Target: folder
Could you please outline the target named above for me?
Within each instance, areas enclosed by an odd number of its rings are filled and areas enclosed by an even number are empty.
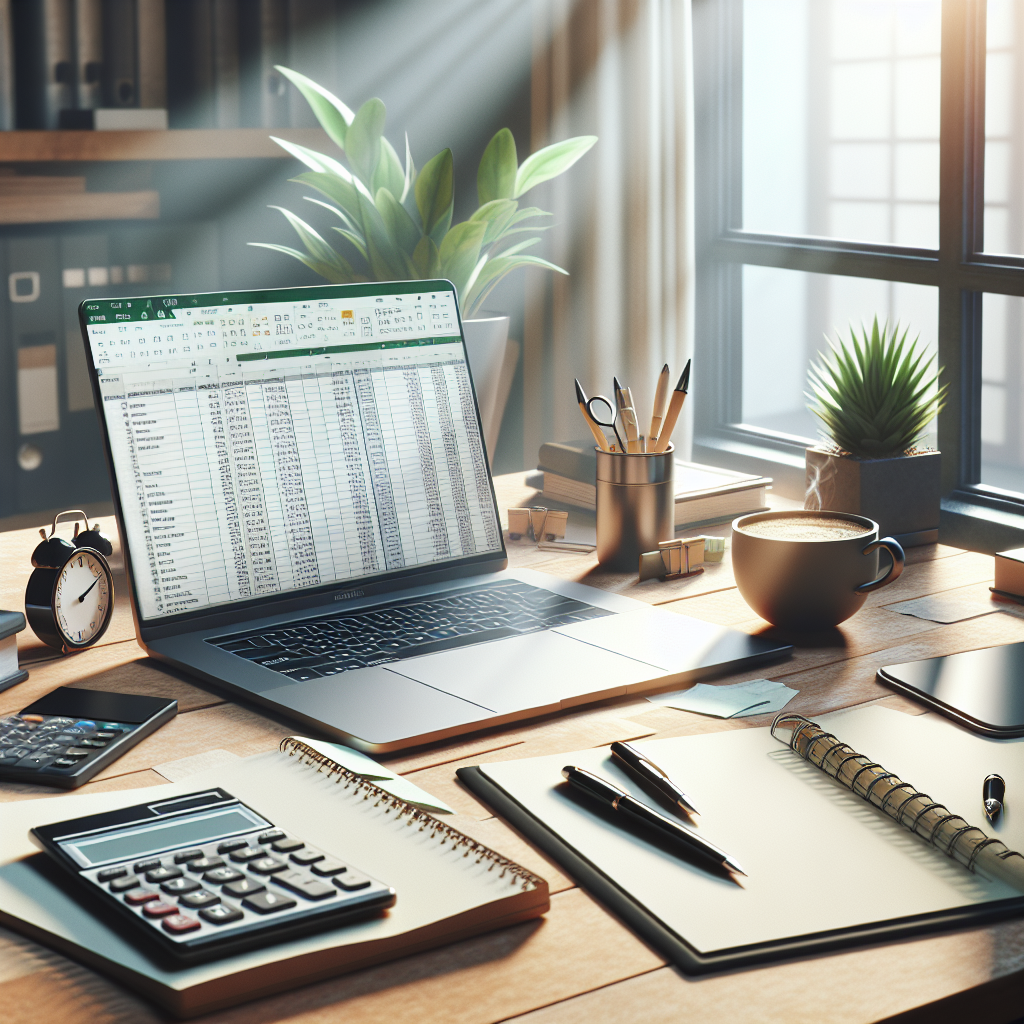
[[[18,127],[28,129],[55,129],[59,127],[60,111],[75,107],[75,86],[72,8],[69,0],[35,0],[29,3],[13,4],[13,24],[19,59],[16,63],[16,98]]]
[[[14,130],[16,126],[13,30],[12,15],[12,0],[0,0],[0,131]]]
[[[75,55],[76,103],[78,110],[90,110],[102,106],[103,72],[103,17],[102,0],[73,0]]]

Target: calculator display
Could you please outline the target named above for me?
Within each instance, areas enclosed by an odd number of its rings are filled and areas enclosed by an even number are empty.
[[[78,840],[64,844],[71,850],[75,851],[83,862],[90,865],[152,853],[181,845],[205,842],[268,824],[263,819],[237,807],[218,813],[178,820],[155,823],[148,827],[86,840]]]

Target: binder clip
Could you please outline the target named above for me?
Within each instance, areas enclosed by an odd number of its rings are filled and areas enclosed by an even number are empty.
[[[660,542],[659,550],[640,554],[639,563],[639,582],[656,578],[664,580],[679,579],[703,573],[704,551],[704,537],[697,537]]]
[[[564,538],[567,525],[568,513],[564,511],[551,510],[539,506],[526,508],[508,509],[508,535],[511,540],[519,540],[525,535],[535,542],[544,540],[551,541]]]

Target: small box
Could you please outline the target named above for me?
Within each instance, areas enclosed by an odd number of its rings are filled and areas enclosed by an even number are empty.
[[[515,540],[520,539],[530,531],[530,509],[526,508],[508,509],[508,534],[510,539]]]
[[[568,517],[568,511],[548,510],[543,525],[543,539],[550,542],[565,537]],[[541,540],[541,536],[537,536],[537,541]]]
[[[994,584],[991,589],[998,594],[1024,599],[1024,548],[1019,548],[995,554]]]

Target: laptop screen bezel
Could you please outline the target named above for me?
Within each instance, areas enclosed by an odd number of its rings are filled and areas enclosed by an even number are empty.
[[[298,301],[446,291],[454,298],[460,338],[472,390],[482,450],[484,454],[493,513],[500,520],[477,397],[465,343],[464,330],[455,286],[448,280],[421,280],[194,293],[115,297],[83,300],[79,306],[79,319],[102,439],[135,624],[140,639],[151,640],[207,628],[219,628],[254,618],[272,616],[337,603],[340,609],[347,600],[360,599],[401,589],[497,571],[508,567],[504,533],[499,530],[501,550],[383,573],[370,577],[351,579],[154,618],[144,619],[137,593],[132,557],[100,388],[100,380],[88,332],[89,303],[130,302],[134,305],[148,302],[156,309]]]

